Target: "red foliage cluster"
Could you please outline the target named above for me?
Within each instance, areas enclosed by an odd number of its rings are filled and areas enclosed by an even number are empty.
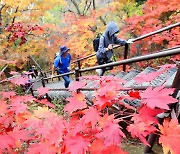
[[[133,16],[129,18],[127,18],[125,27],[122,31],[120,35],[126,35],[127,33],[134,38],[144,35],[162,28],[170,25],[173,24],[180,22],[179,14],[178,11],[180,6],[178,1],[176,0],[148,0],[143,6],[143,14],[138,16]],[[133,57],[138,55],[142,55],[153,52],[159,51],[163,49],[178,46],[180,43],[179,39],[180,33],[179,27],[175,27],[175,28],[163,32],[133,43],[131,47],[130,55]],[[175,56],[177,57],[172,60],[176,60],[179,59],[179,56]]]
[[[19,23],[14,23],[8,26],[5,30],[11,33],[10,40],[11,42],[15,42],[19,37],[21,39],[19,45],[20,45],[24,44],[27,40],[26,39],[26,35],[30,35],[31,33],[32,32],[36,30],[42,30],[42,28],[40,26],[36,25],[29,25],[25,26],[25,24],[21,22],[17,22]]]
[[[157,131],[161,133],[160,142],[163,146],[165,152],[171,151],[177,154],[179,153],[178,149],[179,145],[180,128],[176,118],[171,121],[166,120],[163,125],[159,125],[160,130],[154,126],[158,124],[156,117],[159,114],[169,110],[168,104],[174,103],[178,101],[171,96],[174,90],[171,88],[167,89],[162,86],[155,88],[149,88],[143,92],[144,91],[132,91],[125,93],[122,91],[127,89],[123,87],[124,81],[113,77],[102,77],[102,78],[90,76],[82,78],[89,80],[91,79],[99,83],[99,88],[96,93],[92,106],[88,106],[84,94],[80,91],[77,93],[73,92],[71,97],[67,98],[68,103],[65,107],[64,112],[69,115],[64,118],[51,111],[51,108],[55,108],[55,106],[46,100],[37,100],[30,96],[17,96],[14,91],[0,93],[1,98],[0,103],[0,153],[19,153],[24,152],[29,153],[41,153],[46,154],[65,153],[80,154],[87,153],[97,154],[112,153],[121,154],[126,153],[121,148],[121,144],[126,136],[123,131],[123,126],[120,125],[125,122],[128,124],[127,131],[130,132],[131,136],[139,138],[144,144],[148,145],[146,138],[148,135]],[[123,99],[127,99],[131,100],[136,99],[140,99],[142,103],[141,106],[136,109],[128,105],[123,103]],[[35,102],[45,105],[49,107],[39,107],[36,109],[30,109],[30,104]],[[49,90],[44,88],[38,89],[40,94],[43,94]],[[85,86],[84,82],[74,83],[79,88]],[[115,112],[112,112],[113,106],[114,104],[120,109]],[[162,67],[166,72],[171,66],[167,65]],[[173,145],[169,140],[174,133],[174,140]],[[77,90],[72,85],[71,89],[72,91]],[[16,80],[15,84],[20,84]],[[170,132],[172,128],[174,131]],[[130,116],[131,118],[127,120]]]

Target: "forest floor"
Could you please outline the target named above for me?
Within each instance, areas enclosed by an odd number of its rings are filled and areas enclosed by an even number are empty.
[[[122,146],[121,146],[124,151],[128,152],[128,154],[144,154],[143,149],[144,151],[144,145],[139,141],[134,141],[134,139],[132,139],[128,140],[129,141],[123,143]],[[163,154],[162,146],[156,142],[154,145],[152,151],[153,149],[153,153],[151,154]]]

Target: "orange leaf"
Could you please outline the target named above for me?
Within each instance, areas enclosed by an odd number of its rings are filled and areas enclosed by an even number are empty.
[[[173,154],[180,154],[180,125],[178,124],[178,120],[176,119],[172,119],[170,122],[168,119],[164,119],[166,120],[163,122],[163,126],[161,125],[159,125],[159,127],[161,134],[159,141],[162,144],[164,153],[168,153],[169,151]]]

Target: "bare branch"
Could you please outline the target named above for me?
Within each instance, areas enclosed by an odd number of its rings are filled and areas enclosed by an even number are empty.
[[[95,10],[96,9],[95,4],[95,0],[91,1],[93,2],[93,10]]]
[[[78,4],[73,0],[71,0],[71,1],[75,7],[77,11],[77,12],[80,16],[81,14]]]
[[[88,6],[87,7],[86,11],[84,13],[85,15],[86,13],[89,9],[92,3],[90,2]]]
[[[105,25],[106,25],[106,21],[101,17],[103,16],[101,16],[99,17],[101,22]]]

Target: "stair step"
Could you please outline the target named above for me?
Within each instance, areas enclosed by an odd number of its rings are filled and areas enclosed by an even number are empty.
[[[128,104],[136,108],[137,108],[141,105],[141,101],[139,99],[133,100],[124,99],[124,101],[123,99],[124,103]]]
[[[150,86],[161,86],[165,81],[166,83],[166,79],[167,81],[177,70],[177,68],[171,68],[167,71],[169,72],[165,72],[161,74],[156,78],[152,81],[150,82]]]
[[[127,81],[129,81],[133,79],[136,75],[140,73],[141,72],[137,70],[133,70],[131,71],[121,78]]]
[[[141,86],[147,86],[150,84],[148,82],[140,83],[141,84],[136,83],[134,79],[131,80],[123,86],[128,87],[135,87],[138,86],[136,87]],[[136,76],[138,76],[143,73],[147,73],[146,74],[157,71],[156,69],[149,67],[146,68],[146,69],[141,72]]]
[[[115,76],[115,77],[120,78],[121,78],[127,74],[127,72],[120,72],[116,75]]]

